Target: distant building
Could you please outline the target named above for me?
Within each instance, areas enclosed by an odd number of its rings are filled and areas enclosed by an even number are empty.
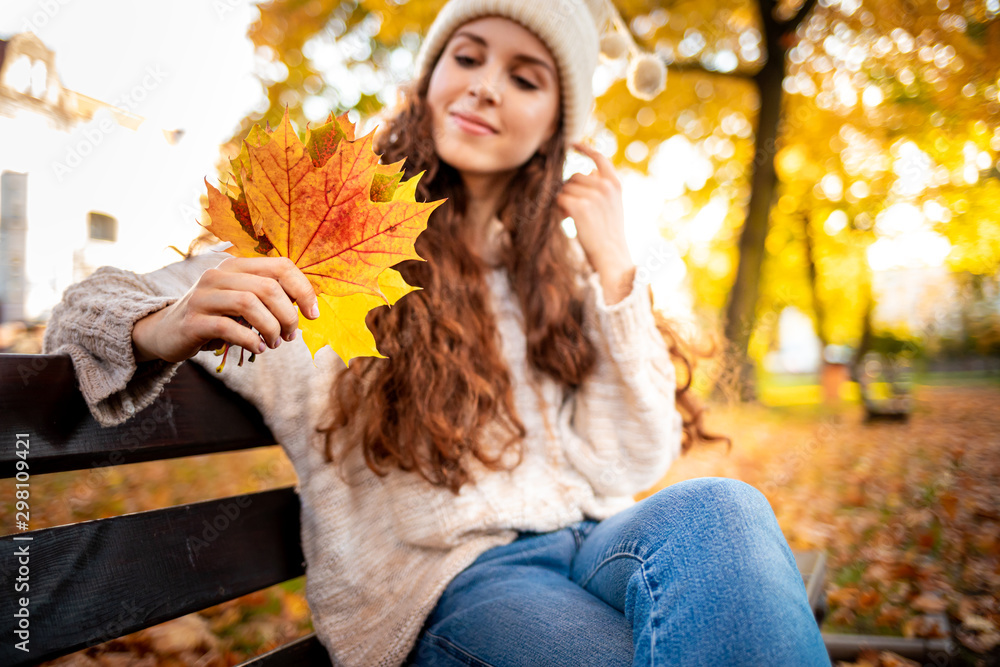
[[[874,318],[875,325],[912,332],[915,336],[957,336],[963,331],[963,304],[955,276],[944,266],[937,267],[901,268],[875,272],[873,278],[873,287],[877,300],[877,307]]]
[[[822,355],[822,346],[809,316],[793,306],[789,306],[782,310],[778,319],[778,348],[765,355],[764,366],[770,372],[783,373],[813,373],[819,369]]]
[[[157,202],[143,200],[143,193],[116,186],[126,176],[134,179],[138,170],[147,170],[149,179],[157,178],[162,164],[171,162],[182,131],[160,131],[129,110],[129,95],[111,104],[65,88],[58,75],[54,53],[32,33],[22,33],[0,41],[0,321],[44,320],[65,289],[103,264],[125,266],[125,258],[142,252],[155,257],[151,268],[163,265],[164,238],[177,238],[177,230],[150,222],[144,230],[142,220],[154,220],[148,212]],[[147,77],[129,92],[146,96],[156,85],[159,74],[150,67]],[[175,215],[177,226],[187,225],[183,238],[193,237],[191,220],[183,222]]]
[[[968,307],[961,299],[957,279],[946,267],[899,268],[872,272],[872,288],[876,304],[873,319],[874,329],[907,332],[919,338],[959,336],[963,333],[963,309]],[[768,353],[764,361],[765,366],[770,372],[811,373],[819,370],[824,353],[810,317],[793,307],[787,307],[781,313],[778,324],[778,348]]]

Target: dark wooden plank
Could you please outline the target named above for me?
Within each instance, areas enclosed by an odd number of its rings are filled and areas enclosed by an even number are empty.
[[[277,489],[0,537],[0,611],[0,631],[7,639],[0,644],[0,665],[33,664],[121,636],[305,574],[299,531],[299,499],[292,486]],[[22,596],[28,598],[30,654],[15,649],[16,616]],[[17,549],[27,548],[27,592],[14,592],[19,572]]]
[[[236,667],[331,667],[330,655],[318,639],[315,633],[310,634],[242,663]]]
[[[904,658],[916,661],[920,664],[939,666],[963,664],[969,663],[957,661],[958,651],[950,637],[933,639],[880,635],[855,635],[823,632],[822,637],[829,656],[833,661],[848,660],[855,661],[863,649],[877,652],[890,651]],[[946,618],[943,622],[948,626]]]
[[[191,362],[184,363],[153,404],[118,426],[105,429],[93,419],[78,389],[71,359],[64,355],[22,355],[0,354],[0,442],[0,477],[13,477],[17,455],[14,444],[18,434],[28,433],[30,446],[27,453],[30,475],[75,470],[274,445],[275,439],[254,407],[203,368]]]
[[[825,591],[826,563],[827,558],[825,552],[817,550],[802,551],[792,550],[796,563],[804,582],[810,607],[813,612],[818,624],[822,624],[827,610]]]

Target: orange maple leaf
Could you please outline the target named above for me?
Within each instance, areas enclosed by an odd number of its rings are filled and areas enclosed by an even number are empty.
[[[281,256],[290,258],[309,280],[318,296],[341,297],[366,293],[387,304],[391,303],[379,286],[379,275],[392,266],[407,259],[423,260],[414,249],[415,238],[425,229],[430,213],[446,200],[424,203],[415,201],[416,186],[424,171],[402,183],[402,161],[383,166],[371,147],[375,130],[357,140],[346,113],[308,131],[305,143],[299,140],[286,111],[281,124],[272,132],[253,127],[238,156],[231,161],[235,181],[225,184],[226,194],[207,183],[211,223],[206,227],[216,236],[233,244],[226,252],[235,256]],[[380,356],[373,346],[371,356]]]

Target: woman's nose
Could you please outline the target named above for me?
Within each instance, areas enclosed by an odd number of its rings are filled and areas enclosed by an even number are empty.
[[[500,100],[501,89],[502,84],[498,73],[493,69],[481,71],[472,83],[472,93],[479,98],[486,99],[496,102]]]

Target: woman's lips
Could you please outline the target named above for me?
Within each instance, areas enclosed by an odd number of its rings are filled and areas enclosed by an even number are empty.
[[[480,124],[465,119],[455,114],[451,114],[450,117],[455,124],[461,129],[471,134],[480,135],[490,135],[495,134],[492,129]]]

